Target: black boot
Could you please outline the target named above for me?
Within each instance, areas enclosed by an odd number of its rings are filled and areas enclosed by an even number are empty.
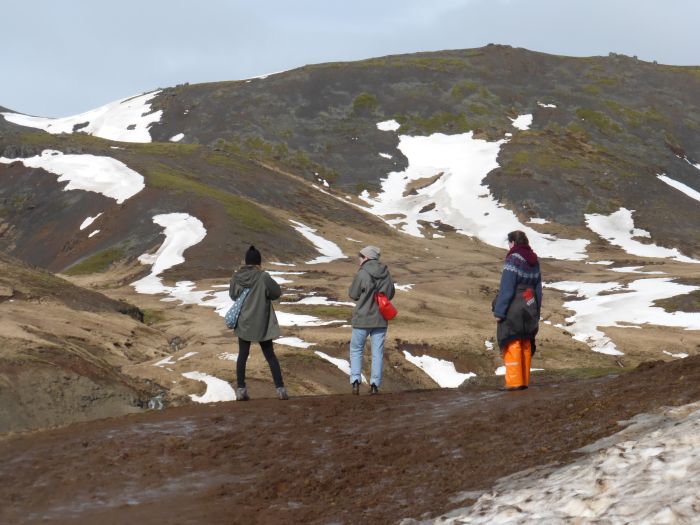
[[[375,384],[371,384],[370,389],[370,395],[374,395],[379,393],[378,388]]]
[[[352,394],[355,395],[359,395],[360,387],[360,382],[356,380],[352,384]]]

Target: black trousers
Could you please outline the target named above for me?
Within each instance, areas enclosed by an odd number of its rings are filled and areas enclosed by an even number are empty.
[[[270,368],[275,386],[280,387],[284,387],[281,370],[278,360],[274,352],[272,340],[266,340],[259,343]],[[239,338],[239,351],[236,368],[237,376],[237,384],[238,388],[243,388],[246,386],[245,381],[246,365],[250,350],[251,342]]]

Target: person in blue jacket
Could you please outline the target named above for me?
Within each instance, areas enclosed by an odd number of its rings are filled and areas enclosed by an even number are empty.
[[[530,367],[532,356],[535,352],[535,339],[538,329],[542,299],[542,281],[538,256],[531,248],[526,234],[519,230],[508,233],[509,251],[505,259],[498,295],[493,304],[493,314],[497,321],[497,340],[502,353],[505,367],[505,389],[515,390],[528,388],[530,380]]]

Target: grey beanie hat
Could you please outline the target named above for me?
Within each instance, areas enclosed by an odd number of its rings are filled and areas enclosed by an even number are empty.
[[[380,255],[380,250],[378,247],[370,245],[360,250],[360,254],[369,259],[379,259]]]

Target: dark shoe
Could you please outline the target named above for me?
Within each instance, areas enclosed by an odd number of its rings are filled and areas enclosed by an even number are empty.
[[[519,390],[523,390],[528,389],[528,386],[527,385],[523,385],[519,387],[518,386]]]
[[[371,384],[370,389],[370,395],[374,395],[379,393],[378,388],[375,384]]]
[[[288,400],[289,396],[287,392],[285,387],[277,387],[277,391],[278,397],[281,400]]]
[[[250,398],[248,394],[246,386],[241,388],[237,388],[236,391],[236,400],[239,401],[248,401]]]
[[[360,389],[360,382],[356,380],[352,384],[352,394],[355,395],[359,395]]]

